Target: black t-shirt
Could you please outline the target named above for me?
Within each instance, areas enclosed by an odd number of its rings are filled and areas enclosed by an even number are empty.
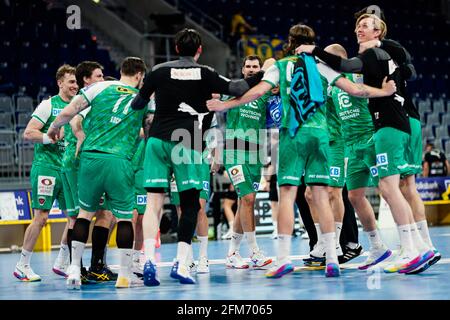
[[[385,127],[392,127],[410,134],[410,128],[408,115],[404,107],[405,101],[405,95],[402,89],[403,87],[400,71],[398,67],[386,51],[379,48],[373,48],[367,50],[358,56],[363,63],[362,72],[364,76],[364,83],[370,86],[378,88],[382,88],[383,79],[387,76],[389,80],[394,80],[397,87],[397,91],[394,95],[387,97],[369,99],[369,109],[371,113],[374,125],[376,130]]]
[[[447,176],[446,158],[444,153],[442,152],[438,149],[433,149],[425,154],[424,159],[424,161],[428,163],[429,167],[429,177],[442,176]]]
[[[397,64],[402,68],[407,68],[406,65],[411,64],[411,57],[404,47],[397,42],[393,40],[382,40],[382,49],[386,51]],[[405,96],[404,95],[405,100],[404,107],[409,116],[416,119],[420,121],[420,115],[417,108],[414,104],[408,91],[406,79],[404,79],[403,72],[401,72],[402,76],[401,83],[401,89]]]
[[[222,77],[212,68],[199,64],[191,57],[181,57],[180,59],[157,65],[146,75],[143,86],[132,104],[132,108],[139,109],[143,107],[142,101],[147,102],[153,92],[155,93],[155,103],[156,107],[154,119],[148,136],[163,140],[180,142],[193,149],[197,150],[204,149],[204,134],[210,127],[214,112],[209,112],[205,102],[211,98],[212,93],[220,93],[235,96],[240,96],[248,90],[250,86],[256,84],[262,78],[262,74],[258,74],[252,77],[252,80],[242,80],[230,81]]]

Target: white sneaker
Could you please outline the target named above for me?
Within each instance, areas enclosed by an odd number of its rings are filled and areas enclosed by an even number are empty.
[[[258,250],[251,255],[250,260],[252,261],[254,269],[255,268],[261,268],[271,263],[272,263],[272,259],[266,257],[262,251],[260,250]]]
[[[322,243],[323,242],[318,243],[312,248],[314,249],[310,252],[310,256],[316,257],[317,258],[321,258],[325,257],[325,249]]]
[[[144,263],[142,263],[139,261],[133,261],[132,264],[131,270],[132,274],[136,275],[136,276],[141,278],[143,277]]]
[[[64,277],[67,278],[67,270],[70,264],[70,258],[68,257],[64,259],[65,260],[57,258],[53,266],[52,271],[56,274]]]
[[[117,288],[128,288],[133,287],[142,286],[144,285],[143,280],[138,277],[138,276],[131,272],[121,273],[119,271],[119,273],[115,286]]]
[[[390,264],[384,268],[384,272],[387,273],[392,273],[399,272],[404,269],[407,269],[417,264],[420,260],[421,256],[415,252],[408,252],[405,250],[401,249],[401,250],[398,256],[393,263]]]
[[[231,255],[227,256],[226,261],[226,267],[230,268],[241,269],[245,269],[249,268],[249,266],[243,259],[240,255],[238,251],[236,251]]]
[[[337,256],[343,256],[343,252],[341,247],[339,244],[336,248],[336,252]]]
[[[66,285],[67,289],[72,290],[79,290],[81,285],[81,272],[80,267],[72,265],[70,265],[67,271],[68,276],[66,281]]]
[[[357,268],[360,270],[365,270],[385,260],[391,256],[392,255],[392,251],[388,249],[385,245],[384,245],[379,248],[370,248],[368,257],[364,263]]]
[[[34,272],[29,264],[24,265],[24,264],[17,263],[15,269],[14,273],[13,273],[15,277],[22,281],[26,282],[30,282],[41,281],[41,277]]]
[[[202,256],[199,259],[198,264],[196,269],[197,273],[208,273],[210,272],[209,267],[209,262],[207,258],[208,257]]]
[[[273,239],[277,239],[278,237],[278,235],[277,230],[274,230],[271,235],[272,240]]]
[[[232,232],[233,232],[231,228],[230,228],[227,233],[222,236],[221,239],[224,240],[230,240],[232,237]]]

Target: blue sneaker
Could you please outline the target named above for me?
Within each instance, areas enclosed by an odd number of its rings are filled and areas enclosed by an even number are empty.
[[[156,265],[154,264],[149,260],[144,264],[143,277],[144,285],[147,286],[159,286],[160,284],[159,277],[158,277]]]
[[[170,276],[171,278],[179,280],[181,284],[194,284],[196,283],[194,279],[191,276],[188,269],[184,264],[180,264],[176,259],[171,269]]]

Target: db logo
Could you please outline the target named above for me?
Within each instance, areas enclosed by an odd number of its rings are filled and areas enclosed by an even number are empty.
[[[388,158],[387,153],[382,153],[384,154],[377,154],[376,159],[377,166],[378,165],[384,165],[388,164]]]
[[[137,195],[137,204],[140,205],[146,205],[147,201],[147,199],[146,195]]]
[[[45,178],[41,180],[41,183],[44,185],[48,186],[52,185],[52,181],[49,179]]]
[[[233,176],[238,174],[239,172],[240,171],[236,168],[235,168],[231,170],[231,173]]]
[[[373,177],[379,176],[378,175],[378,170],[376,166],[372,166],[374,167],[370,167],[370,170]]]

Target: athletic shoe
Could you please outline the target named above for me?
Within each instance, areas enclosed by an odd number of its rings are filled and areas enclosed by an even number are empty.
[[[207,258],[208,257],[202,256],[199,259],[198,264],[196,270],[197,273],[208,273],[210,272],[209,267],[209,262]]]
[[[159,276],[158,275],[156,265],[154,264],[149,260],[147,260],[144,266],[143,271],[143,277],[144,285],[147,286],[159,286],[160,284]]]
[[[278,239],[278,234],[277,230],[274,230],[271,235],[271,238],[274,239]]]
[[[326,258],[324,257],[317,257],[311,255],[311,253],[309,258],[307,258],[303,259],[304,265],[307,266],[312,267],[325,266]]]
[[[41,281],[41,277],[34,272],[29,264],[23,264],[17,263],[15,269],[14,273],[13,273],[16,278],[22,281],[27,282],[32,282]]]
[[[316,243],[313,248],[314,249],[310,251],[310,257],[323,258],[325,257],[325,249],[322,243],[320,242],[321,243]]]
[[[143,283],[142,280],[137,277],[134,273],[130,272],[127,274],[121,274],[119,273],[115,286],[117,288],[128,288],[133,287],[142,286]]]
[[[72,290],[79,290],[82,283],[81,274],[81,270],[78,266],[70,265],[67,271],[68,276],[66,281],[66,285],[67,289]]]
[[[93,266],[90,267],[87,275],[88,280],[98,282],[115,281],[119,278],[118,277],[117,273],[113,273],[106,265],[98,265],[100,266],[91,267]]]
[[[230,228],[227,233],[226,233],[220,238],[223,240],[230,240],[232,237],[232,232],[233,232],[231,228]]]
[[[274,267],[269,270],[265,275],[268,278],[280,278],[287,274],[292,272],[294,271],[294,267],[290,260],[286,259],[282,259],[284,260],[278,261],[276,262]]]
[[[340,245],[339,244],[336,248],[336,252],[337,256],[343,256],[343,251]]]
[[[441,255],[439,251],[437,249],[433,249],[434,257],[430,259],[427,263],[414,270],[407,272],[406,274],[410,275],[413,274],[417,274],[422,272],[426,270],[430,267],[436,263],[441,259]]]
[[[387,247],[383,245],[382,247],[376,249],[372,248],[369,250],[369,254],[368,257],[364,263],[357,268],[360,270],[365,270],[385,260],[391,256],[392,255],[392,251],[387,248]]]
[[[415,256],[409,252],[406,252],[402,249],[399,255],[396,260],[396,261],[384,268],[384,272],[387,273],[395,273],[401,271],[399,270],[407,269],[414,266],[416,267],[420,264],[418,264],[421,260],[421,255]]]
[[[434,254],[433,250],[428,250],[426,251],[421,253],[420,256],[420,260],[416,265],[400,270],[399,269],[399,273],[407,273],[417,269],[427,264],[427,262],[431,260],[434,256]]]
[[[339,277],[340,275],[340,269],[338,264],[334,263],[328,263],[326,266],[326,268],[325,273],[326,277]]]
[[[362,254],[363,249],[361,245],[359,243],[356,248],[352,249],[347,246],[344,247],[344,253],[342,256],[338,256],[338,258],[339,264],[343,264],[357,257]]]
[[[56,274],[64,277],[67,278],[67,270],[70,264],[70,258],[68,254],[64,259],[58,257],[55,261],[54,265],[53,266],[52,271]]]
[[[139,261],[133,261],[132,263],[131,272],[138,277],[142,279],[143,277],[144,264]]]
[[[179,261],[175,261],[174,265],[173,265],[170,273],[170,277],[179,280],[181,284],[195,284],[195,281],[190,274],[188,269],[184,264],[180,264]]]
[[[227,256],[226,261],[226,267],[230,268],[239,269],[245,269],[249,268],[249,266],[243,259],[240,255],[238,251],[236,251],[231,255]]]
[[[266,257],[262,251],[260,250],[258,250],[251,255],[250,259],[253,264],[253,268],[261,268],[271,263],[272,263],[272,259]]]

